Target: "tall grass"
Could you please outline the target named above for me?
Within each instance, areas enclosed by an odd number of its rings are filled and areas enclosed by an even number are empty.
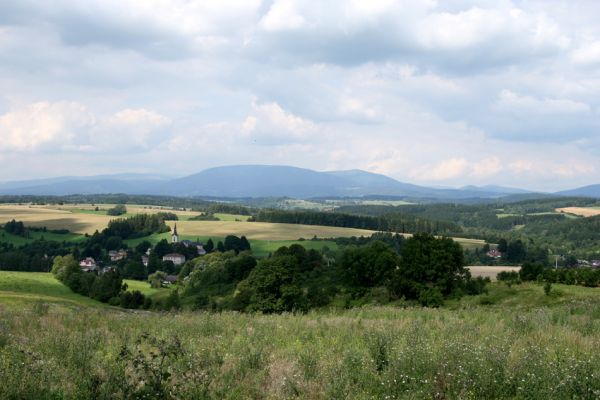
[[[373,307],[298,315],[287,314],[270,316],[229,313],[193,313],[164,314],[85,308],[74,310],[34,303],[29,309],[0,308],[0,399],[102,399],[125,398],[240,399],[244,398],[373,399],[481,399],[504,398],[527,399],[594,399],[600,397],[600,303],[584,299],[548,308],[538,307],[519,309],[470,305],[452,310],[411,308]]]

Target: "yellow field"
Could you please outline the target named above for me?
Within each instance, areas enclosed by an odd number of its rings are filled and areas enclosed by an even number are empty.
[[[567,207],[563,208],[559,208],[555,210],[558,212],[572,214],[584,217],[590,217],[600,215],[600,208],[588,207]]]
[[[503,266],[468,266],[467,268],[469,269],[473,277],[484,277],[482,278],[488,277],[495,282],[497,274],[503,271],[514,272],[519,272],[521,267]]]
[[[237,221],[233,220],[221,221],[193,221],[181,220],[177,221],[178,233],[185,236],[222,237],[231,234],[239,236],[244,235],[249,239],[260,240],[296,240],[300,238],[310,239],[315,236],[319,238],[329,238],[359,236],[371,236],[375,231],[351,228],[275,223]],[[93,234],[96,230],[100,231],[105,228],[110,220],[117,217],[77,211],[84,210],[93,210],[92,205],[81,205],[49,206],[17,205],[0,205],[0,224],[13,219],[23,221],[26,225],[51,229],[67,229],[75,233],[83,233]],[[483,246],[484,241],[475,239],[454,238],[466,248],[474,248]],[[161,209],[137,206],[128,206],[128,215],[135,214],[156,212]],[[198,212],[184,211],[172,211],[184,219],[192,215],[198,215]],[[101,209],[105,209],[111,206],[102,204],[97,206]],[[175,221],[168,221],[169,226],[173,227]]]
[[[263,240],[295,240],[301,238],[309,239],[315,236],[319,238],[328,238],[358,236],[371,236],[375,231],[358,229],[321,226],[275,223],[253,222],[225,221],[177,221],[177,225],[178,233],[191,236],[209,236],[222,237],[230,234],[234,234],[239,236],[243,235],[250,239]],[[173,228],[175,221],[167,221]]]
[[[87,233],[91,234],[97,230],[99,231],[105,228],[110,220],[114,218],[109,216],[92,214],[75,213],[65,210],[52,209],[47,207],[41,206],[15,205],[0,205],[0,224],[13,219],[18,221],[22,221],[27,225],[37,227],[46,227],[49,229],[68,229],[72,232],[79,233]]]

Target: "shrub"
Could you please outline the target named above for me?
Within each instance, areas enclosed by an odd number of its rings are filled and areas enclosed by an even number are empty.
[[[438,288],[428,288],[421,290],[418,299],[420,304],[426,307],[430,307],[435,308],[442,306],[444,302],[444,298],[441,292]]]

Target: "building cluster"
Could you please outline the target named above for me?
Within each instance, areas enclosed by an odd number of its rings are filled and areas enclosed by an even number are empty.
[[[184,240],[180,241],[177,231],[177,225],[175,224],[174,230],[171,236],[171,242],[174,244],[180,243],[187,248],[191,247],[196,249],[198,255],[204,255],[207,253],[202,244],[198,241]],[[90,257],[86,257],[85,259],[81,260],[79,264],[83,272],[91,272],[102,273],[115,268],[113,267],[107,267],[100,269],[98,264],[94,258]],[[163,256],[162,260],[171,262],[176,266],[182,266],[186,261],[186,256],[178,253],[170,253]],[[109,250],[108,255],[111,262],[117,262],[127,258],[129,253],[124,249],[117,250]],[[144,267],[148,267],[151,251],[150,247],[146,252],[146,254],[141,256],[141,261]]]

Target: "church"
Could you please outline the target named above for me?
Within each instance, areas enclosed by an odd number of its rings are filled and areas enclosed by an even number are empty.
[[[174,244],[179,243],[179,237],[177,231],[177,224],[175,223],[174,229],[171,236],[172,242]]]

